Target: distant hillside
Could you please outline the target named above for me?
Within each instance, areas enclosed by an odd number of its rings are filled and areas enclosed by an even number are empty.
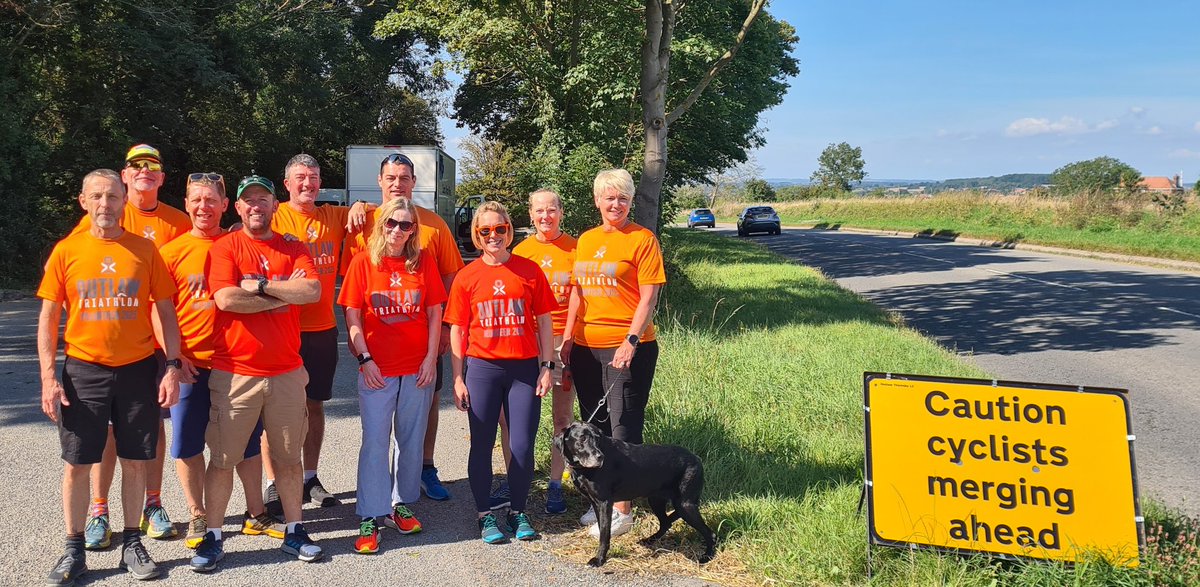
[[[922,183],[928,191],[933,192],[952,190],[975,189],[989,189],[1004,192],[1008,192],[1018,188],[1031,188],[1050,183],[1050,174],[1028,174],[1008,174],[999,176],[972,178],[949,179],[940,182]]]

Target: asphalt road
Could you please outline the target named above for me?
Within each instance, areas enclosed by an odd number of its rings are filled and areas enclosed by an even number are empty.
[[[227,556],[212,576],[196,574],[186,567],[192,553],[181,540],[147,541],[148,550],[164,570],[171,585],[325,585],[397,584],[450,586],[601,585],[700,585],[704,582],[651,569],[649,574],[636,572],[616,561],[597,571],[577,560],[561,558],[549,551],[583,540],[592,549],[596,542],[575,524],[562,531],[545,528],[544,491],[536,490],[529,507],[544,537],[534,542],[485,545],[480,541],[466,478],[468,436],[466,416],[451,405],[452,394],[442,394],[440,431],[436,456],[441,475],[453,497],[448,502],[433,502],[424,498],[411,506],[425,530],[405,537],[385,527],[380,553],[368,557],[352,552],[359,520],[354,514],[354,493],[360,432],[355,381],[357,365],[343,346],[332,399],[327,408],[327,431],[320,472],[324,485],[343,499],[343,506],[322,509],[307,505],[304,513],[307,530],[326,552],[324,560],[306,564],[279,553],[281,541],[263,536],[243,536],[232,531],[239,526],[244,505],[240,484],[236,484],[225,522]],[[37,299],[0,302],[0,467],[3,490],[0,512],[0,585],[40,585],[62,551],[61,463],[56,429],[39,410],[40,388],[36,350]],[[89,572],[78,584],[142,585],[117,568],[119,551],[88,553]],[[163,500],[176,524],[187,522],[186,509],[172,463],[167,461]],[[613,542],[626,552],[641,553],[642,558],[656,556],[625,536]],[[119,490],[112,491],[112,520],[120,528]],[[569,494],[570,514],[577,518],[582,512],[581,498]]]
[[[779,236],[754,235],[748,239],[803,264],[816,267],[828,277],[886,309],[901,314],[907,323],[1000,379],[1129,389],[1133,415],[1136,463],[1141,497],[1151,496],[1194,515],[1200,515],[1200,465],[1197,429],[1200,411],[1200,275],[1069,256],[966,245],[928,239],[809,229],[787,229]],[[734,236],[733,226],[718,224],[718,232]]]

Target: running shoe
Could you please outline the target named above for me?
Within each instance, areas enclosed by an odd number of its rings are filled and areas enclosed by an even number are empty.
[[[204,515],[198,515],[193,517],[189,524],[187,533],[185,536],[185,545],[189,548],[195,549],[203,540],[208,530],[206,516]]]
[[[265,535],[279,539],[283,539],[286,533],[286,525],[275,517],[264,511],[263,513],[257,516],[253,517],[247,512],[244,513],[244,519],[242,529],[242,533],[248,535]]]
[[[496,490],[489,497],[489,508],[494,511],[509,507],[511,503],[511,494],[509,486],[507,482],[502,482]]]
[[[359,534],[354,546],[355,551],[362,554],[373,554],[378,551],[381,534],[374,518],[362,519],[360,526]]]
[[[148,506],[144,509],[140,524],[141,531],[151,538],[158,539],[165,539],[173,537],[177,535],[177,530],[172,523],[167,514],[165,508],[158,506]]]
[[[295,556],[300,560],[306,562],[311,562],[321,558],[323,553],[322,549],[311,540],[304,528],[302,524],[297,524],[292,532],[286,534],[282,547],[282,551],[288,554]]]
[[[216,538],[215,533],[210,531],[205,533],[201,541],[196,548],[196,555],[190,560],[190,567],[193,571],[202,573],[211,571],[215,569],[218,562],[224,557],[223,540]]]
[[[70,586],[75,584],[76,579],[85,574],[87,570],[84,552],[76,549],[67,549],[51,571],[45,584],[61,586]]]
[[[632,513],[628,514],[623,514],[614,508],[612,517],[610,537],[616,537],[627,533],[632,529],[634,520]],[[589,529],[589,534],[594,538],[599,538],[600,534],[599,523],[592,525]]]
[[[506,541],[506,537],[503,532],[499,529],[498,522],[495,514],[489,512],[478,520],[482,540],[488,544],[498,544]]]
[[[551,482],[548,487],[545,509],[546,514],[561,514],[566,512],[567,508],[565,501],[562,487],[560,483]]]
[[[422,531],[422,526],[405,504],[395,504],[392,512],[385,517],[384,524],[399,531],[402,534],[412,534]]]
[[[102,514],[89,518],[85,527],[84,538],[84,548],[88,550],[100,550],[108,548],[111,543],[111,537],[112,533],[110,528],[108,514]]]
[[[136,580],[148,580],[158,577],[161,572],[140,540],[136,540],[125,545],[121,554],[120,568],[128,571]]]
[[[340,505],[340,500],[335,496],[324,488],[318,477],[314,475],[312,478],[305,482],[303,487],[304,491],[303,497],[305,501],[309,501],[322,507],[331,507]]]
[[[437,501],[443,501],[450,499],[450,494],[442,484],[438,476],[438,470],[435,466],[421,470],[421,487],[427,497]]]
[[[592,525],[596,523],[598,519],[594,508],[589,506],[589,509],[580,517],[579,522],[581,526],[587,526]]]
[[[269,483],[264,491],[264,503],[267,513],[277,518],[283,517],[283,510],[280,498],[274,483]]]
[[[529,518],[527,514],[523,512],[510,512],[507,517],[507,522],[511,531],[518,540],[532,540],[537,537],[537,533],[532,526]]]

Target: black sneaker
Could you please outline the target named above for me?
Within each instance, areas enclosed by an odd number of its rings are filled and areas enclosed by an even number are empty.
[[[264,491],[264,504],[267,513],[277,518],[281,518],[283,514],[282,504],[278,493],[275,487],[274,483],[269,483]]]
[[[127,570],[136,580],[146,580],[158,578],[161,572],[139,539],[127,545],[122,549],[120,567]]]
[[[76,550],[68,549],[58,561],[55,566],[51,571],[46,582],[47,585],[68,586],[74,585],[76,579],[86,573],[87,569],[84,552],[80,550]]]
[[[326,490],[322,485],[318,477],[315,475],[304,484],[304,499],[322,507],[331,507],[340,505],[338,498]]]
[[[286,534],[281,550],[285,553],[295,556],[300,560],[306,562],[311,562],[321,558],[323,553],[322,549],[311,540],[304,528],[302,524],[297,524],[292,532]]]

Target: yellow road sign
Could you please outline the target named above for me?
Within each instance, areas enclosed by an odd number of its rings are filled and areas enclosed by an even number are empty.
[[[1136,566],[1143,532],[1137,494],[1128,399],[1124,390],[873,373],[864,374],[866,422],[866,470],[870,539],[873,544],[922,546],[1038,558],[1073,561],[1084,552],[1100,553],[1115,564]]]

